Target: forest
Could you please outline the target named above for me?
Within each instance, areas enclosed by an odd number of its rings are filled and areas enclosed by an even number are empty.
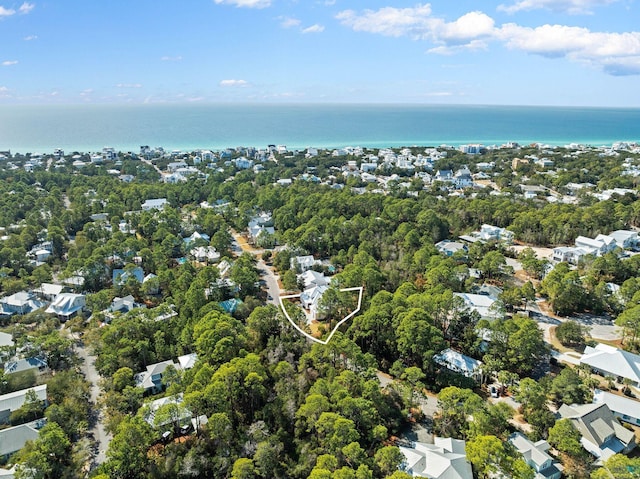
[[[512,231],[518,244],[536,248],[570,244],[578,237],[640,227],[640,202],[635,194],[615,195],[604,201],[579,191],[574,204],[523,198],[519,185],[537,185],[567,194],[567,183],[592,183],[596,189],[637,188],[637,178],[621,175],[623,157],[603,157],[595,150],[576,155],[561,147],[544,153],[556,163],[553,175],[532,164],[512,170],[511,159],[540,153],[535,146],[471,156],[452,150],[434,165],[433,171],[467,166],[475,174],[479,161],[496,163],[492,180],[498,190],[470,188],[452,196],[437,181],[427,185],[412,171],[389,167],[382,174],[395,175],[384,194],[343,168],[349,161],[362,162],[358,157],[282,155],[259,171],[241,170],[221,158],[213,165],[197,165],[204,175],[178,184],[161,183],[155,167],[167,166],[164,157],[145,162],[134,154],[121,153],[119,164],[88,165],[76,172],[69,154],[65,163],[27,170],[0,167],[0,286],[4,296],[81,276],[85,282],[75,290],[86,295],[86,310],[64,324],[40,311],[1,318],[3,331],[11,332],[18,348],[30,348],[46,357],[51,373],[47,378],[3,376],[4,393],[47,382],[48,408],[32,400],[11,421],[18,425],[36,417],[48,420],[37,438],[12,458],[20,478],[84,477],[91,455],[88,433],[98,408],[111,439],[104,463],[90,469],[92,478],[163,478],[186,477],[357,479],[411,477],[398,470],[404,460],[394,440],[423,417],[420,406],[423,390],[438,395],[439,412],[432,427],[439,436],[467,439],[467,454],[477,478],[500,473],[516,478],[532,478],[533,471],[507,442],[515,410],[485,402],[474,380],[437,365],[433,356],[449,347],[483,362],[482,374],[514,389],[534,440],[547,439],[558,451],[571,477],[589,477],[591,462],[575,444],[565,444],[576,432],[541,406],[550,400],[558,404],[590,400],[592,385],[586,372],[567,368],[554,375],[544,375],[550,349],[535,321],[523,314],[528,303],[543,295],[559,316],[582,312],[608,315],[625,328],[625,346],[633,351],[640,339],[640,282],[638,256],[624,258],[615,252],[583,260],[574,269],[564,262],[554,266],[536,257],[530,247],[518,256],[506,245],[494,242],[470,244],[466,253],[445,257],[434,245],[491,224]],[[266,260],[293,289],[291,259],[303,253],[325,261],[335,269],[331,287],[364,287],[364,307],[327,345],[313,344],[297,333],[261,287],[258,261]],[[275,237],[260,257],[237,251],[233,234],[244,232],[251,218],[262,211],[272,213]],[[500,319],[489,321],[467,307],[457,294],[473,292],[484,283],[500,287]],[[136,376],[148,366],[196,352],[196,365],[184,371],[170,366],[163,375],[159,395],[137,386]],[[90,403],[89,385],[80,372],[73,336],[95,355],[102,388],[97,404]],[[188,257],[193,245],[212,246],[230,266],[226,274],[215,264],[202,264]],[[143,307],[112,317],[104,314],[113,299],[130,296]],[[36,265],[29,253],[42,242],[51,242],[51,257]],[[516,280],[506,258],[518,258],[527,274],[527,281]],[[166,198],[169,205],[161,210],[141,210],[145,199]],[[281,178],[297,178],[309,173],[322,181],[299,179],[284,187],[276,182]],[[184,239],[197,231],[210,237],[187,246]],[[207,418],[186,433],[184,417]],[[130,184],[107,172],[112,168],[136,178]],[[221,307],[222,300],[241,300],[231,314]],[[148,403],[163,398],[170,400],[151,415]],[[132,273],[137,267],[152,279],[141,284]],[[126,281],[114,282],[115,270],[131,273]],[[391,375],[391,385],[381,389],[379,374]],[[15,155],[11,163],[20,166],[29,156]],[[224,204],[221,208],[202,208],[201,202]],[[620,285],[620,294],[612,295],[608,283]],[[580,330],[568,340],[585,341]],[[492,339],[488,344],[477,331],[486,331]],[[640,154],[623,153],[638,163]]]

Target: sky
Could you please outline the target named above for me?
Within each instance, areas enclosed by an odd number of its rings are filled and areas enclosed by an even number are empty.
[[[0,104],[169,103],[366,103],[528,105],[640,107],[640,0],[441,0],[423,3],[400,0],[98,0],[0,0]]]

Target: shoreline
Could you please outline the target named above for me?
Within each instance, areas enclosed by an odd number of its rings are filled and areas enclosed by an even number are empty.
[[[91,153],[100,152],[106,147],[112,147],[118,152],[138,154],[141,145],[147,145],[152,148],[161,147],[166,151],[192,152],[202,150],[209,150],[213,152],[223,151],[228,148],[236,148],[240,147],[262,149],[271,144],[284,145],[291,151],[301,151],[311,147],[321,150],[331,150],[349,147],[359,147],[369,149],[400,148],[420,148],[459,147],[463,145],[478,144],[488,148],[497,148],[508,143],[516,143],[523,147],[536,144],[556,148],[562,148],[571,145],[577,145],[588,148],[609,148],[618,143],[640,144],[640,139],[619,139],[550,141],[527,139],[523,140],[511,139],[484,141],[480,140],[418,141],[391,141],[380,140],[347,142],[343,143],[306,144],[297,144],[284,141],[280,142],[276,141],[259,144],[263,142],[238,142],[227,144],[219,144],[199,145],[170,143],[156,144],[141,142],[137,144],[127,144],[117,147],[115,143],[98,146],[79,145],[71,146],[60,143],[53,146],[45,146],[29,147],[19,146],[13,147],[1,145],[0,151],[9,150],[12,154],[33,155],[51,154],[55,149],[59,148],[69,153]]]

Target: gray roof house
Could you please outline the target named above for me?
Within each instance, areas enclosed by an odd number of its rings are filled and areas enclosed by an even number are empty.
[[[12,427],[6,429],[0,430],[0,458],[7,458],[18,451],[23,448],[27,441],[33,441],[37,439],[39,434],[37,429],[31,424],[25,424]]]
[[[588,346],[585,349],[579,363],[588,365],[595,371],[604,376],[611,376],[617,378],[625,378],[631,381],[634,386],[640,387],[640,356],[605,344],[598,344],[595,348]]]
[[[32,293],[24,291],[22,291],[0,299],[0,304],[1,312],[6,315],[21,314],[26,314],[41,308],[44,304],[36,299]]]
[[[618,395],[596,389],[594,394],[593,403],[598,404],[606,404],[616,418],[636,426],[640,426],[640,401],[635,400],[628,397]]]
[[[543,440],[533,443],[525,436],[519,432],[515,432],[509,436],[509,441],[522,455],[526,463],[533,468],[535,472],[534,479],[560,479],[562,472],[561,466],[546,452],[551,448],[547,441]]]
[[[434,437],[434,444],[429,444],[418,442],[413,443],[411,447],[399,446],[400,450],[404,456],[404,461],[400,468],[414,477],[423,477],[433,479],[473,479],[472,468],[466,456],[465,441],[457,439]]]
[[[10,414],[23,406],[26,400],[27,393],[32,390],[40,401],[47,401],[47,388],[46,384],[35,386],[36,387],[21,390],[6,394],[0,396],[0,423],[8,422]]]
[[[31,357],[29,358],[25,358],[14,360],[7,361],[4,365],[4,370],[5,374],[9,374],[18,373],[25,371],[31,370],[44,371],[48,366],[46,362],[43,358],[35,357]]]
[[[145,393],[156,394],[162,391],[163,387],[162,380],[163,375],[168,366],[172,366],[176,369],[180,369],[179,364],[175,364],[172,360],[169,360],[149,365],[148,364],[146,371],[140,372],[134,376],[135,382],[137,387],[142,387],[145,391]]]
[[[114,269],[112,275],[113,286],[118,286],[122,285],[126,282],[129,277],[134,277],[139,283],[143,283],[144,277],[144,270],[140,267],[135,267],[129,271],[122,269]]]
[[[599,460],[603,461],[617,453],[628,453],[636,446],[634,433],[621,425],[614,417],[612,412],[606,404],[586,404],[580,405],[574,404],[570,406],[563,404],[559,410],[560,417],[569,419],[582,436],[581,441],[582,446]]]

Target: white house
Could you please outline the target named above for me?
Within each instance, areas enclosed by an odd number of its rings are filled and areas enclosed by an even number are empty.
[[[566,262],[570,264],[577,265],[582,258],[588,254],[588,251],[580,247],[557,247],[553,249],[552,258],[551,258],[553,262]]]
[[[616,378],[626,378],[636,387],[640,387],[640,356],[611,346],[599,343],[595,348],[588,346],[585,349],[579,363],[588,365],[593,370],[599,374]]]
[[[596,389],[594,393],[593,402],[595,404],[606,404],[616,418],[629,423],[635,426],[640,426],[640,401],[623,396]]]
[[[214,247],[210,246],[205,247],[201,246],[190,250],[189,253],[196,261],[201,262],[214,262],[220,259],[221,255]]]
[[[435,436],[433,445],[419,442],[412,443],[412,447],[399,446],[404,458],[401,469],[414,477],[424,477],[432,479],[473,479],[471,464],[467,460],[464,440],[449,438],[442,438]]]
[[[464,302],[466,307],[478,313],[481,319],[493,320],[501,317],[500,311],[497,308],[496,301],[498,299],[488,295],[467,293],[454,293],[454,295],[460,297]]]
[[[149,211],[154,209],[159,210],[163,209],[164,207],[168,205],[168,200],[165,198],[159,198],[155,199],[149,199],[145,201],[142,205],[142,209],[145,211]]]
[[[513,241],[514,233],[504,228],[486,224],[483,224],[478,232],[475,232],[472,234],[482,241],[500,241],[509,244]]]
[[[562,468],[547,452],[550,448],[549,442],[542,440],[533,443],[525,436],[519,432],[515,432],[509,436],[508,440],[522,455],[526,463],[534,469],[535,474],[533,479],[560,479],[562,472]]]
[[[320,261],[316,260],[312,255],[306,255],[304,256],[298,256],[290,259],[290,268],[295,270],[301,273],[306,271],[310,269],[315,265],[320,264]]]
[[[181,393],[176,395],[162,398],[155,400],[144,405],[142,414],[145,421],[153,427],[160,427],[170,425],[174,419],[182,426],[191,422],[192,413],[183,405],[183,394]],[[175,405],[177,416],[168,418],[162,422],[156,422],[156,412],[162,407],[170,404]]]
[[[584,250],[589,254],[600,256],[611,250],[615,247],[615,241],[612,237],[610,240],[602,237],[605,235],[600,235],[595,239],[582,236],[578,236],[575,241],[575,246]]]
[[[22,314],[27,314],[40,308],[45,304],[36,299],[32,293],[24,291],[22,291],[0,299],[0,313],[5,315]]]
[[[434,362],[452,371],[477,380],[481,380],[482,372],[480,368],[483,362],[474,359],[451,349],[447,348],[440,353],[434,356]]]
[[[67,293],[60,293],[45,311],[47,314],[55,314],[60,320],[67,320],[83,309],[86,304],[86,298],[83,294]]]
[[[633,249],[637,247],[639,243],[639,237],[637,232],[628,230],[616,230],[608,235],[613,238],[618,246],[624,249]]]

